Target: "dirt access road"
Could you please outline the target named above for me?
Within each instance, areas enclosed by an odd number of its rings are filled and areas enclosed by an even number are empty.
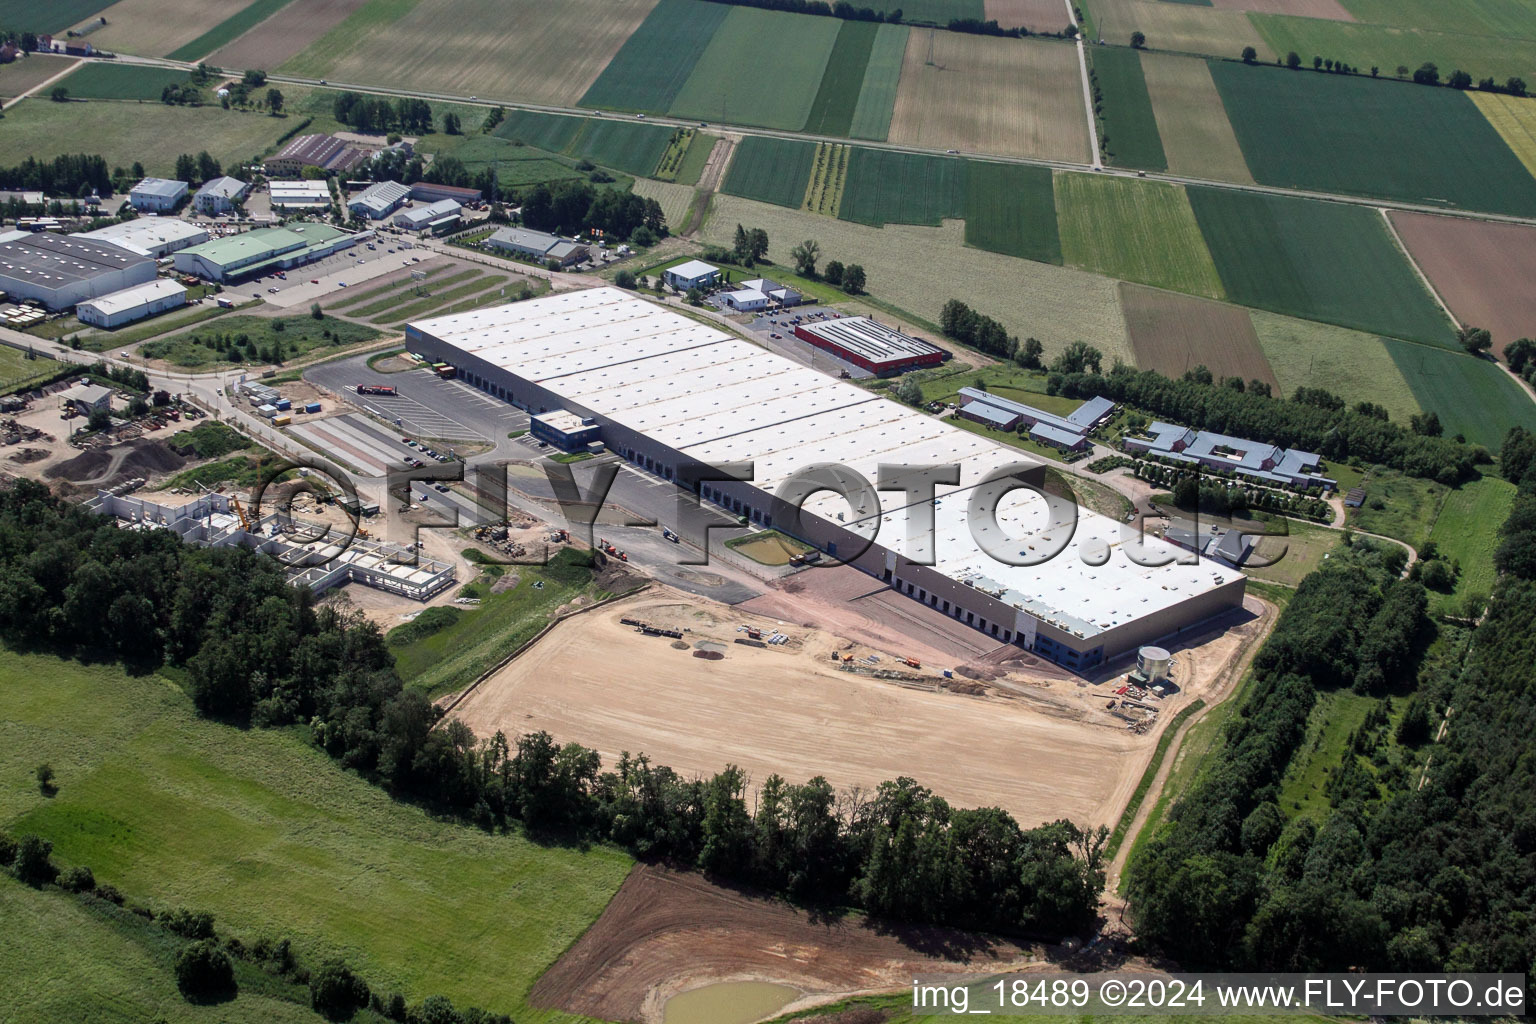
[[[767,619],[660,587],[558,626],[533,648],[480,685],[454,711],[481,736],[502,730],[511,738],[538,730],[597,749],[609,765],[623,752],[643,753],[685,775],[712,775],[733,762],[747,772],[752,792],[773,772],[797,783],[821,774],[838,790],[871,789],[886,780],[909,775],[958,806],[1000,806],[1027,828],[1066,816],[1083,826],[1115,822],[1156,744],[1156,729],[1137,735],[1106,713],[1087,681],[1055,677],[1033,681],[1017,672],[948,682],[935,673],[905,673],[914,678],[893,680],[837,669],[831,653],[849,654],[869,672],[872,653],[884,670],[900,668],[886,653],[827,633]],[[1215,675],[1240,649],[1247,634],[1238,627],[1183,652],[1192,679]],[[791,634],[793,644],[760,649],[734,644],[741,623]],[[684,649],[620,623],[624,616],[685,632]],[[693,655],[698,643],[715,644],[724,658],[710,661]],[[1169,703],[1164,719],[1201,689],[1194,684]]]

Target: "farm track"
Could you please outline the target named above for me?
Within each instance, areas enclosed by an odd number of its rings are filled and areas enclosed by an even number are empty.
[[[1536,226],[1536,217],[1465,210],[1449,210],[1440,206],[1314,190],[1307,190],[1231,182],[1191,175],[1104,168],[1095,173],[1131,178],[1140,177],[1150,180],[1256,194],[1307,198],[1353,206],[1430,213],[1460,218]],[[268,74],[272,83],[335,89],[382,96],[414,98],[490,108],[501,106],[512,109],[577,116],[629,120],[580,107],[546,105],[493,97],[471,97],[398,88],[366,86],[279,74]],[[715,123],[710,125],[740,136],[758,136],[800,141],[848,144],[847,138]],[[961,152],[960,156],[1064,170],[1093,171],[1092,165],[1068,160]],[[914,145],[856,140],[858,146],[908,153],[943,155],[941,150]],[[119,54],[119,62],[157,65],[192,70],[193,63]],[[680,127],[697,127],[694,120],[656,115],[648,117],[649,123]],[[228,73],[240,73],[242,69],[219,69]]]

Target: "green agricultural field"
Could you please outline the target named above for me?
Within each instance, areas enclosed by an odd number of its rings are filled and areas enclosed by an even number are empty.
[[[56,84],[66,89],[72,99],[159,100],[165,87],[171,85],[180,86],[188,82],[190,73],[178,69],[138,65],[119,65],[97,62],[85,64]]]
[[[728,7],[729,12],[667,111],[673,116],[794,131],[805,127],[843,21],[838,19],[743,7]]]
[[[376,330],[326,315],[317,320],[306,313],[284,317],[235,316],[220,319],[208,327],[145,344],[139,351],[146,359],[162,359],[172,367],[199,368],[220,365],[259,365],[301,358],[316,350],[331,347],[339,348],[372,340],[381,336]],[[235,353],[228,350],[221,343],[227,338],[249,337],[250,345],[241,345]]]
[[[858,8],[869,7],[878,12],[887,13],[899,10],[902,14],[902,21],[909,24],[923,24],[947,26],[950,21],[958,19],[982,20],[987,17],[983,0],[874,0],[868,3],[861,1],[853,5]]]
[[[1450,492],[1441,507],[1430,534],[1441,554],[1459,564],[1461,571],[1455,589],[1455,595],[1482,594],[1492,593],[1496,579],[1492,556],[1500,541],[1499,530],[1511,511],[1516,491],[1515,485],[1489,473]]]
[[[1452,89],[1405,86],[1362,78],[1254,67],[1214,60],[1209,66],[1254,179],[1268,185],[1373,196],[1524,216],[1536,216],[1536,182],[1505,142],[1465,95]]]
[[[259,157],[272,147],[279,135],[296,123],[293,119],[252,112],[225,111],[217,107],[173,107],[159,103],[129,104],[106,102],[57,103],[26,101],[5,112],[4,124],[6,149],[47,161],[60,154],[99,153],[110,166],[128,167],[139,160],[150,175],[171,176],[177,155],[206,149],[226,166]]]
[[[867,62],[863,81],[848,133],[852,138],[885,141],[888,135],[910,31],[905,25],[881,24],[878,28]]]
[[[966,243],[983,249],[1042,262],[1060,264],[1062,260],[1054,191],[1054,175],[1048,167],[970,161],[967,165],[964,210]]]
[[[813,143],[749,135],[737,146],[721,188],[721,192],[797,209],[802,205],[817,149]]]
[[[1453,5],[1440,0],[1342,0],[1344,7],[1360,22],[1459,34],[1470,34],[1530,40],[1536,39],[1536,8],[1527,0],[1458,0]]]
[[[199,37],[166,55],[171,60],[196,61],[211,54],[273,15],[287,5],[292,0],[255,0],[238,12]]]
[[[696,0],[661,0],[636,31],[627,40],[581,99],[581,105],[590,108],[663,113],[669,110],[715,34],[732,10],[729,6]]]
[[[604,119],[590,119],[574,145],[574,151],[569,154],[635,176],[649,176],[653,174],[667,149],[674,130],[666,126]]]
[[[0,0],[0,24],[18,32],[27,31],[61,35],[68,29],[79,24],[109,5],[101,0],[50,0],[44,4],[34,0]]]
[[[879,25],[872,22],[843,21],[810,112],[804,126],[806,132],[823,135],[846,136],[851,130]]]
[[[534,1020],[569,1019],[528,1010],[522,1003],[532,983],[596,917],[629,869],[629,858],[611,848],[565,849],[449,823],[389,796],[338,766],[294,731],[247,730],[201,720],[180,689],[156,675],[130,676],[118,669],[5,653],[0,662],[0,824],[11,834],[35,833],[52,840],[59,864],[91,866],[98,880],[115,885],[131,899],[161,909],[185,907],[212,913],[220,929],[249,941],[261,935],[292,936],[297,952],[311,963],[340,953],[379,991],[401,990],[414,1002],[432,994]],[[45,760],[55,768],[58,790],[51,799],[39,795],[31,770]],[[229,1020],[227,1009],[199,1020]],[[410,927],[380,926],[407,920]]]
[[[1459,352],[1443,351],[1419,345],[1387,341],[1388,350],[1423,410],[1436,412],[1448,437],[1459,434],[1496,452],[1508,430],[1516,425],[1536,430],[1536,406],[1524,390],[1495,363]]]
[[[1436,63],[1443,76],[1456,68],[1463,68],[1476,80],[1490,75],[1501,81],[1512,75],[1536,82],[1536,50],[1528,37],[1440,32],[1282,15],[1254,13],[1249,20],[1268,48],[1281,57],[1293,49],[1309,64],[1313,55],[1347,62],[1366,71],[1376,65],[1383,76],[1395,76],[1399,65],[1414,69],[1426,61]],[[1464,4],[1442,4],[1448,16],[1460,17]],[[1205,50],[1216,55],[1227,55],[1223,51]]]
[[[944,219],[961,217],[964,212],[966,196],[966,162],[957,158],[877,149],[855,148],[851,154],[840,215],[842,219],[877,227],[887,223],[937,225]]]
[[[443,155],[451,155],[460,160],[471,173],[478,172],[495,163],[499,179],[504,188],[515,188],[538,183],[549,183],[571,179],[585,179],[587,175],[575,168],[576,160],[529,145],[523,145],[493,136],[472,135],[463,138],[459,144],[443,151]]]
[[[1112,277],[1213,298],[1223,298],[1222,284],[1183,187],[1156,182],[1069,173],[1057,175],[1056,198],[1063,257],[1067,264]]]
[[[519,141],[529,146],[552,152],[562,152],[571,146],[586,125],[584,118],[513,109],[507,111],[506,118],[491,133],[494,137],[511,141]]]
[[[1283,394],[1290,395],[1300,386],[1325,388],[1351,404],[1367,401],[1384,406],[1393,422],[1406,425],[1411,416],[1422,411],[1411,389],[1382,340],[1376,336],[1321,322],[1293,318],[1255,309],[1250,314],[1262,350],[1273,371]]]
[[[1105,47],[1091,49],[1093,71],[1102,97],[1102,111],[1099,118],[1102,127],[1105,158],[1114,165],[1158,171],[1166,170],[1168,165],[1138,51],[1129,48]]]
[[[715,146],[721,141],[716,136],[695,132],[681,165],[677,171],[675,179],[678,184],[693,186],[698,184]]]
[[[1386,228],[1382,216],[1374,209],[1282,196],[1249,194],[1212,188],[1190,187],[1187,193],[1229,299],[1239,303],[1290,315],[1451,348],[1456,346],[1450,322],[1427,291]]]

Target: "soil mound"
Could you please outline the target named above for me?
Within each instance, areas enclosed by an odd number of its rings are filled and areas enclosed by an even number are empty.
[[[188,461],[160,441],[141,438],[119,445],[93,449],[44,470],[45,477],[77,484],[104,488],[134,477],[149,478],[181,469]]]

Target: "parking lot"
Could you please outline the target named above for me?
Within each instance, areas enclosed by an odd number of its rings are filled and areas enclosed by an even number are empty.
[[[226,291],[239,300],[249,294],[283,308],[325,301],[348,289],[370,282],[392,272],[412,268],[419,269],[435,257],[433,253],[419,248],[400,249],[401,239],[387,236],[373,241],[374,248],[370,250],[367,243],[362,243],[311,263],[235,284],[226,285]]]
[[[460,381],[441,379],[422,369],[384,374],[367,366],[368,356],[364,355],[308,368],[304,373],[308,379],[343,396],[347,401],[400,428],[403,433],[434,439],[473,441],[493,443],[514,431],[527,428],[527,414]],[[375,385],[396,388],[395,396],[358,395],[357,385]]]
[[[744,325],[767,347],[779,354],[830,375],[861,379],[873,377],[872,373],[795,337],[793,331],[796,322],[807,323],[844,316],[840,312],[824,306],[808,305],[760,314]]]

